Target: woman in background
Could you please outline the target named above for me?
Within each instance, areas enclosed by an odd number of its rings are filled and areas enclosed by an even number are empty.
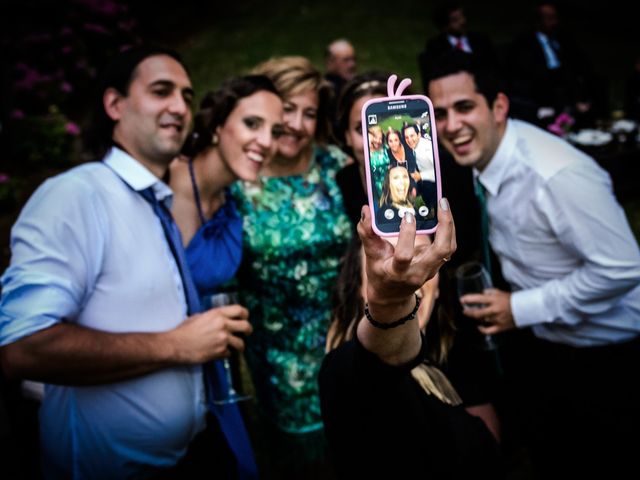
[[[254,73],[267,75],[273,82],[284,100],[284,133],[278,140],[278,150],[273,160],[265,166],[257,183],[243,182],[233,191],[244,221],[244,257],[239,277],[242,295],[249,310],[254,332],[247,343],[246,356],[253,377],[263,431],[267,431],[264,446],[269,455],[274,478],[318,478],[324,474],[325,443],[318,395],[317,376],[324,354],[327,327],[331,314],[331,300],[341,258],[351,236],[351,229],[335,179],[336,172],[346,164],[348,158],[337,147],[326,145],[330,136],[328,112],[331,90],[315,67],[304,57],[282,57],[269,60],[254,68]]]
[[[360,220],[361,209],[367,202],[365,167],[364,141],[362,128],[361,113],[363,106],[368,100],[387,96],[387,80],[390,74],[383,72],[367,72],[359,75],[346,84],[338,102],[337,117],[338,130],[334,133],[344,149],[356,161],[347,165],[338,172],[336,178],[342,193],[349,218],[354,225]],[[369,127],[368,134],[371,150],[377,152],[372,158],[372,173],[376,184],[381,192],[385,174],[389,167],[389,159],[387,151],[384,145],[385,139],[380,126]],[[373,198],[376,203],[378,198]]]

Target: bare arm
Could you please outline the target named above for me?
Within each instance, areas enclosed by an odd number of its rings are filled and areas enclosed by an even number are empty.
[[[358,232],[362,240],[366,255],[367,293],[370,314],[378,321],[388,323],[395,321],[409,314],[415,306],[414,293],[429,279],[435,276],[444,261],[452,255],[456,247],[454,223],[446,199],[442,199],[438,215],[438,229],[433,243],[429,242],[420,246],[415,247],[415,221],[412,215],[404,215],[396,248],[374,234],[371,228],[371,215],[368,207],[363,207],[363,217],[358,226]],[[420,349],[420,332],[417,320],[410,321],[400,326],[386,330],[375,327],[365,320],[359,323],[357,333],[359,340],[366,349],[376,354],[383,362],[393,365],[399,365],[414,360]]]
[[[45,329],[0,348],[0,361],[7,376],[33,379],[49,383],[79,385],[103,384],[137,377],[166,367],[198,364],[208,360],[228,356],[231,348],[242,351],[245,342],[235,333],[246,334],[251,333],[247,310],[238,305],[230,305],[191,316],[174,329],[165,332],[143,333],[112,333],[99,331],[68,323],[61,323]]]

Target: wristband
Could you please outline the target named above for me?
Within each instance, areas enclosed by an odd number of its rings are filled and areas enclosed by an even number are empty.
[[[365,315],[368,320],[374,327],[385,330],[394,328],[399,326],[415,318],[419,308],[421,301],[420,297],[415,293],[416,304],[413,310],[407,315],[396,321],[389,323],[384,323],[376,321],[369,312],[368,303],[366,303],[364,311]]]

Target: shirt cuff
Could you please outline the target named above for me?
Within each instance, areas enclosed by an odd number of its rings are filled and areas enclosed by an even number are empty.
[[[540,287],[526,290],[517,291],[512,293],[510,301],[514,322],[518,328],[527,327],[532,325],[544,323],[546,317],[543,291]]]

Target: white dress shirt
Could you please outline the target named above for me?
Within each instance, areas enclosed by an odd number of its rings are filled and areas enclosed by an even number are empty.
[[[640,252],[623,210],[614,197],[609,175],[590,158],[561,139],[525,122],[509,119],[505,134],[494,157],[478,178],[487,190],[487,207],[490,220],[490,243],[500,259],[504,277],[514,287],[511,302],[514,319],[518,327],[532,326],[536,336],[552,341],[577,346],[601,345],[633,339],[640,331]]]
[[[447,38],[452,47],[459,49],[467,53],[473,53],[473,52],[469,43],[467,36],[456,37],[452,35],[448,35]],[[457,46],[460,45],[460,47]]]
[[[433,155],[432,143],[428,140],[420,136],[414,152],[416,160],[416,164],[420,174],[421,180],[435,182],[435,171]]]
[[[121,150],[113,148],[102,163],[85,164],[46,181],[31,197],[13,228],[11,241],[12,263],[3,276],[0,310],[0,345],[4,345],[63,321],[102,331],[115,332],[158,332],[174,328],[186,318],[186,303],[180,276],[159,221],[151,207],[137,191],[153,185],[158,199],[171,194],[170,189],[139,163]],[[195,434],[204,428],[205,405],[201,368],[184,366],[165,369],[126,381],[87,387],[47,385],[40,414],[44,474],[48,478],[143,478],[156,470],[176,463]]]

